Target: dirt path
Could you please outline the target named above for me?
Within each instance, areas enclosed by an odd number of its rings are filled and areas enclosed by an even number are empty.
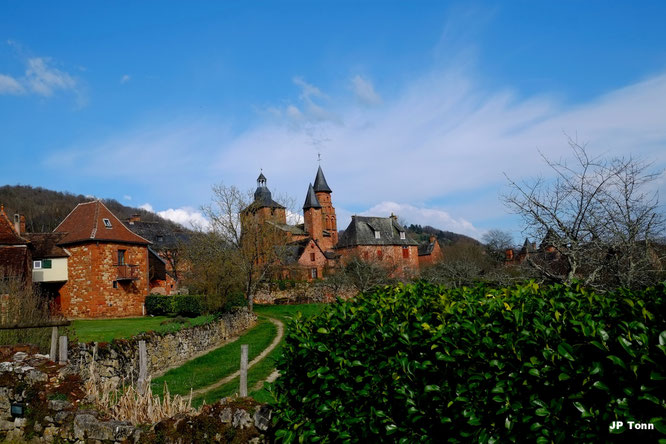
[[[274,382],[280,375],[280,373],[276,370],[274,370],[265,380],[259,381],[256,383],[250,391],[251,392],[257,391],[263,388],[264,384]]]
[[[282,339],[284,334],[284,325],[280,320],[273,318],[266,318],[277,326],[277,335],[268,347],[261,352],[261,353],[248,363],[248,370],[253,366],[265,358],[269,353],[275,349]],[[217,388],[231,381],[235,378],[240,376],[240,369],[213,384],[193,391],[191,393],[192,399],[209,391]]]

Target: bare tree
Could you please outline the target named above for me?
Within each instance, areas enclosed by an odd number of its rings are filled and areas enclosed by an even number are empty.
[[[354,288],[360,293],[365,292],[377,286],[386,285],[392,282],[391,276],[396,272],[397,266],[391,262],[380,262],[376,260],[364,259],[357,255],[351,255],[345,258],[341,268],[336,271],[334,275],[329,278],[331,282],[341,287],[350,286]]]
[[[509,232],[497,229],[492,229],[483,235],[482,240],[486,247],[488,253],[497,263],[503,262],[506,250],[513,247],[513,237]]]
[[[495,266],[484,250],[482,246],[471,242],[461,241],[450,246],[442,247],[442,253],[443,259],[425,269],[421,273],[421,278],[430,282],[438,284],[443,284],[455,288],[471,285],[483,279],[485,274]]]
[[[602,288],[617,285],[632,288],[639,287],[653,282],[659,267],[652,242],[664,231],[664,217],[659,211],[657,193],[649,189],[661,172],[652,172],[650,164],[632,157],[608,159],[590,156],[584,146],[569,138],[568,142],[573,153],[573,162],[553,161],[542,155],[546,163],[555,174],[554,181],[540,178],[530,182],[517,182],[507,177],[512,191],[503,197],[506,205],[523,218],[526,233],[535,239],[543,240],[539,254],[528,255],[527,261],[545,277],[556,282],[569,283],[579,278],[586,285]]]
[[[225,186],[221,184],[213,186],[213,194],[212,203],[201,208],[204,214],[211,223],[210,229],[228,249],[228,259],[240,277],[243,283],[243,288],[250,310],[253,306],[253,298],[261,282],[270,277],[271,273],[279,262],[280,257],[284,253],[287,237],[277,224],[271,222],[255,216],[257,209],[253,202],[253,196],[251,191],[244,192],[233,186]],[[281,198],[288,206],[292,201],[287,198]]]

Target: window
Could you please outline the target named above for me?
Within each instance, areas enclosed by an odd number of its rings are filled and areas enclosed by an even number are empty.
[[[310,259],[311,261],[315,261],[315,253],[310,253]]]
[[[374,232],[375,239],[380,239],[380,232],[376,230]]]
[[[380,250],[378,249],[376,253],[377,255],[378,260],[380,260],[380,262],[383,258],[383,254],[382,250]]]
[[[42,261],[40,260],[37,260],[33,261],[33,268],[36,269],[41,269],[42,267]]]
[[[400,239],[402,240],[406,239],[406,235],[404,231],[400,231]]]
[[[369,254],[367,251],[363,253],[363,256],[365,260],[368,260],[369,258]]]
[[[403,246],[402,249],[402,254],[403,258],[409,258],[409,247],[405,246]]]
[[[164,239],[162,235],[158,235],[157,238],[157,242],[163,242]]]
[[[118,281],[115,281],[114,279],[113,284],[113,288],[118,288]]]
[[[125,265],[125,254],[126,250],[118,250],[118,265]]]
[[[42,261],[41,268],[46,269],[50,269],[52,268],[52,264],[51,259],[43,259]]]
[[[311,277],[312,279],[316,279],[318,276],[317,268],[311,268]]]
[[[112,228],[112,226],[110,220],[107,218],[103,218],[103,222],[106,228]]]

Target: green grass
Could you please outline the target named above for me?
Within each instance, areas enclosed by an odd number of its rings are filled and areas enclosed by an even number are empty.
[[[109,342],[114,339],[127,338],[141,333],[150,331],[163,332],[176,331],[184,327],[206,324],[214,319],[214,315],[207,315],[189,319],[184,324],[176,323],[169,323],[162,325],[162,322],[173,319],[165,316],[114,319],[92,320],[74,320],[71,327],[80,342]]]
[[[264,316],[274,317],[282,321],[286,326],[294,315],[299,312],[305,317],[310,317],[316,315],[324,308],[326,304],[303,304],[301,305],[254,305],[254,311],[263,319]],[[272,373],[275,367],[275,362],[282,352],[282,342],[264,359],[248,370],[248,387],[250,391],[258,382],[263,381]],[[230,396],[238,392],[239,388],[239,378],[234,378],[233,380],[215,389],[211,390],[200,396],[193,399],[193,405],[197,407],[201,405],[204,400],[208,404],[213,403],[224,397]],[[271,394],[264,388],[250,393],[251,397],[260,402],[267,402],[271,400]]]
[[[164,382],[166,382],[171,394],[188,395],[191,389],[195,390],[212,384],[232,373],[240,368],[240,344],[249,344],[249,362],[269,346],[277,334],[277,327],[265,318],[261,318],[255,327],[247,332],[234,342],[221,347],[169,371],[162,376],[152,381],[152,392],[159,395],[163,393]]]

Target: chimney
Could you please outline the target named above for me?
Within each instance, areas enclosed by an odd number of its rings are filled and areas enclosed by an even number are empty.
[[[436,240],[436,236],[432,235],[429,237],[429,241],[431,244],[435,242]]]
[[[514,256],[514,252],[513,249],[507,249],[505,252],[506,257],[506,261],[513,261]]]
[[[391,212],[390,218],[394,220],[395,221],[397,221],[397,216],[392,213]]]
[[[20,218],[19,214],[14,214],[14,227],[17,234],[20,235],[21,233],[21,229]]]
[[[26,231],[26,224],[25,217],[26,216],[22,215],[20,217],[20,233],[25,233]]]

